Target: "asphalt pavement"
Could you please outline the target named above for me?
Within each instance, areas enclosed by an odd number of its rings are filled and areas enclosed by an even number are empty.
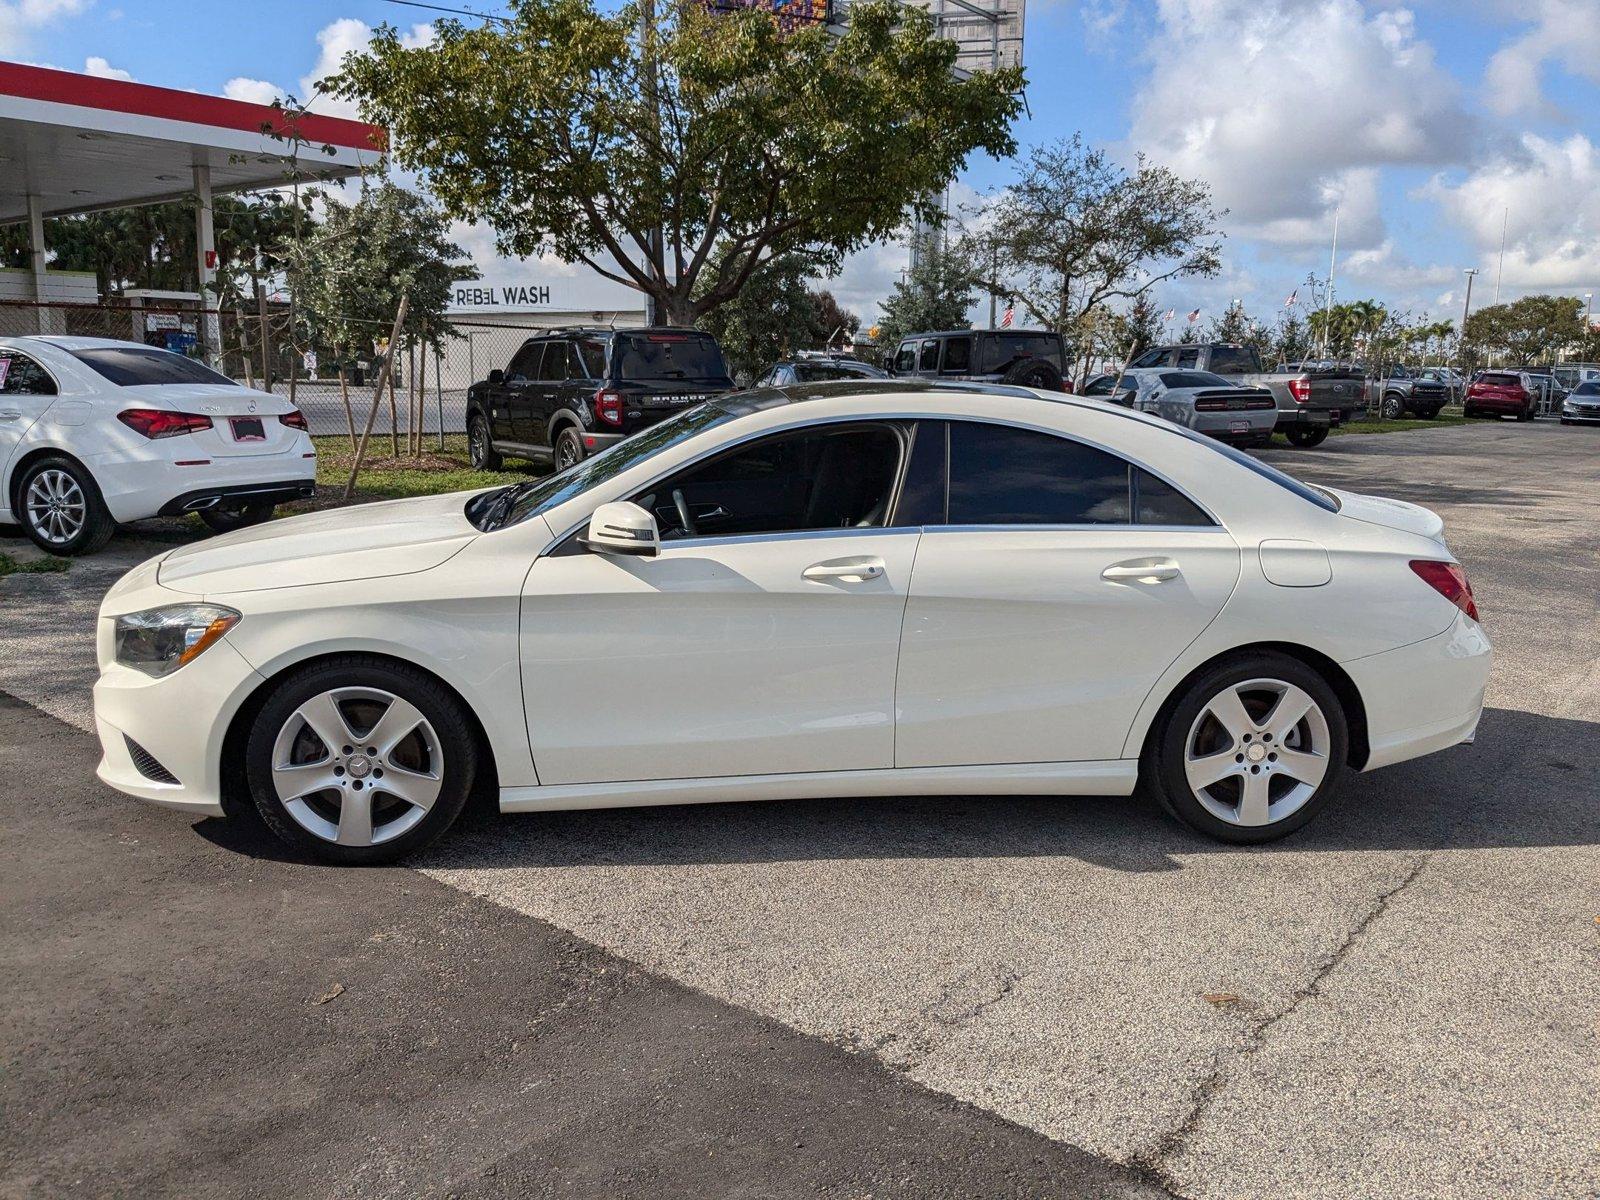
[[[278,861],[261,837],[145,809],[94,785],[86,729],[92,608],[117,572],[160,546],[125,539],[66,574],[0,581],[0,689],[65,724],[18,706],[0,712],[8,865],[0,999],[23,1025],[0,1095],[29,1120],[1,1135],[10,1188],[47,1166],[51,1186],[140,1158],[176,1108],[206,1136],[177,1138],[150,1190],[248,1189],[250,1157],[224,1154],[280,1091],[302,1106],[276,1130],[316,1157],[313,1190],[396,1191],[427,1155],[381,1157],[422,1129],[457,1156],[418,1191],[481,1183],[488,1125],[528,1104],[521,1163],[563,1162],[553,1193],[850,1194],[1112,1194],[1153,1185],[1189,1197],[1587,1196],[1600,1185],[1600,531],[1600,436],[1591,430],[1505,423],[1333,439],[1317,450],[1266,453],[1307,480],[1415,500],[1436,509],[1472,579],[1498,654],[1478,744],[1349,780],[1340,801],[1297,837],[1264,849],[1227,848],[1186,833],[1133,800],[1008,798],[811,802],[474,818],[412,871],[342,872]],[[842,1109],[870,1143],[937,1110],[975,1139],[934,1164],[923,1157],[952,1134],[916,1125],[918,1152],[865,1158],[856,1177],[805,1173],[771,1124],[742,1113],[729,1134],[743,1156],[706,1175],[641,1176],[638,1144],[603,1188],[604,1144],[650,1137],[603,1100],[625,1082],[604,999],[569,1005],[552,957],[560,945],[637,983],[634,1062],[662,1055],[668,1093],[670,1170],[725,1103],[697,1075],[722,1069],[749,1100]],[[552,1013],[566,1055],[601,1058],[592,1098],[566,1097],[577,1068],[551,1061],[537,1084],[512,1072],[475,1077],[458,1104],[444,1083],[393,1102],[391,1133],[366,1105],[408,1080],[406,1014],[434,1023],[449,1000],[485,989],[486,1000],[441,1043],[457,1052],[479,1022],[490,1045],[505,1011]],[[332,1012],[358,989],[312,1005],[359,961],[394,989],[358,1031],[360,1052],[299,1022]],[[694,1002],[716,1023],[787,1039],[783,1055],[722,1058],[720,1032],[691,1047],[649,1008]],[[415,913],[430,958],[412,970],[359,940]],[[263,980],[275,984],[268,1007],[295,1020],[286,1036],[229,1043]],[[214,1070],[255,1100],[217,1108],[184,1082]],[[99,1117],[94,1154],[54,1150],[70,1129]],[[564,1098],[588,1115],[547,1137]],[[152,929],[137,953],[99,933]],[[114,996],[131,988],[163,1002],[119,1007]],[[152,1068],[141,1075],[118,1058],[135,1045]],[[197,962],[206,982],[181,992],[183,967]],[[460,1069],[434,1046],[436,1079]]]

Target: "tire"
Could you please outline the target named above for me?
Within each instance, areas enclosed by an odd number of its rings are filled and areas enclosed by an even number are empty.
[[[86,555],[101,549],[116,531],[117,525],[106,506],[92,475],[82,465],[63,455],[52,455],[32,463],[17,481],[15,514],[30,540],[48,553],[65,557]]]
[[[1242,844],[1258,844],[1282,838],[1307,824],[1329,803],[1342,777],[1348,750],[1348,725],[1339,699],[1321,675],[1297,659],[1273,652],[1250,652],[1221,662],[1199,674],[1167,709],[1151,733],[1141,775],[1167,812],[1192,828],[1218,840]],[[1195,758],[1225,773],[1196,789],[1189,773],[1191,747],[1201,752]],[[1311,705],[1288,730],[1275,725],[1276,706],[1286,699],[1297,708],[1301,699]],[[1235,713],[1232,733],[1215,714],[1229,712],[1228,695],[1238,697],[1244,720]],[[1311,750],[1289,768],[1285,744],[1291,752],[1308,745]],[[1204,779],[1204,767],[1195,776]]]
[[[1524,410],[1517,413],[1516,419],[1519,423],[1531,421],[1535,418],[1532,410]]]
[[[263,523],[271,518],[275,510],[275,504],[264,502],[256,502],[233,508],[215,507],[199,511],[198,516],[214,533],[221,534]]]
[[[1025,359],[1013,364],[1002,376],[1000,382],[1004,384],[1058,392],[1066,390],[1062,374],[1050,362]]]
[[[503,458],[493,447],[488,424],[481,412],[474,412],[468,420],[468,438],[469,460],[472,467],[480,470],[497,471],[503,468]]]
[[[1329,429],[1322,427],[1302,429],[1292,428],[1286,431],[1286,436],[1291,445],[1300,448],[1313,448],[1323,443],[1329,435]]]
[[[296,850],[340,865],[372,865],[396,861],[423,849],[450,827],[465,806],[477,772],[477,747],[460,702],[432,677],[409,665],[350,654],[294,672],[276,686],[253,721],[246,748],[246,771],[251,797],[272,832]],[[398,702],[410,706],[395,719],[400,736],[377,731]],[[282,774],[283,766],[322,767],[297,779]],[[312,720],[322,724],[339,745],[331,745],[312,729]],[[388,740],[388,745],[362,745],[374,736]]]
[[[1559,422],[1563,425],[1570,425],[1574,423],[1568,418],[1562,417]]]
[[[553,453],[555,470],[560,471],[576,465],[588,456],[578,429],[571,424],[560,426],[553,443]]]
[[[1397,394],[1390,393],[1383,398],[1380,411],[1383,418],[1391,420],[1398,420],[1405,416],[1405,406],[1402,398]]]

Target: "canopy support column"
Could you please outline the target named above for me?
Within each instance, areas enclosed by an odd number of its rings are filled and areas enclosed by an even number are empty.
[[[48,309],[42,306],[46,300],[46,247],[44,233],[42,200],[39,196],[30,194],[26,200],[30,241],[30,266],[32,274],[34,299],[37,304],[36,313],[37,332],[44,335],[52,332]]]
[[[216,269],[217,257],[214,233],[212,189],[209,164],[194,164],[193,176],[196,199],[196,234],[198,287],[202,312],[198,323],[202,355],[213,368],[219,366],[221,358],[220,325],[217,313],[220,309],[220,295],[216,286]]]

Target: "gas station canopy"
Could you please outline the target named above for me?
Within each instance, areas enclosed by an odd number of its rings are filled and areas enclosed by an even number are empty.
[[[363,122],[309,113],[292,123],[285,112],[270,106],[130,82],[0,61],[0,225],[29,220],[31,198],[40,216],[50,217],[195,197],[198,167],[204,168],[213,194],[281,187],[294,179],[342,179],[378,162],[385,144],[383,130]]]

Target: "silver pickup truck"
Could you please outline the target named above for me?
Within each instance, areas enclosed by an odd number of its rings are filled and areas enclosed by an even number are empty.
[[[1266,388],[1273,394],[1278,410],[1275,432],[1283,432],[1293,446],[1310,448],[1323,442],[1331,428],[1366,416],[1364,378],[1362,371],[1331,363],[1292,364],[1273,372],[1265,371],[1253,346],[1224,343],[1197,343],[1156,346],[1141,353],[1128,364],[1129,369],[1157,367],[1192,368],[1240,380],[1241,384]]]

